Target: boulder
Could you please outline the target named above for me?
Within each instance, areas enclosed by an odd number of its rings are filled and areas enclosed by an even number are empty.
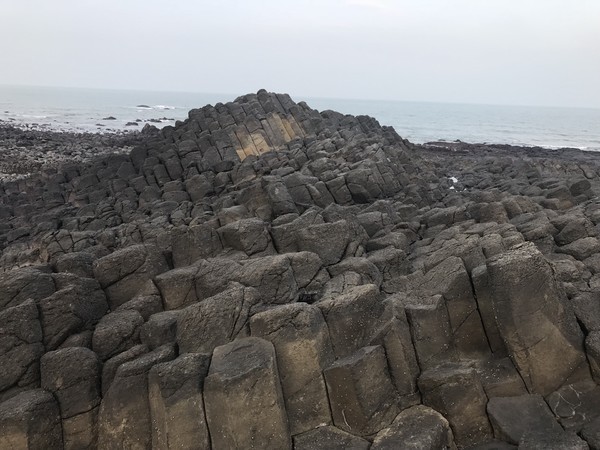
[[[350,356],[338,360],[324,371],[334,424],[339,428],[352,434],[363,436],[369,436],[379,431],[390,424],[399,411],[397,393],[391,381],[383,347],[379,346],[372,346],[362,348]]]
[[[291,448],[291,442],[274,349],[272,343],[259,338],[249,337],[215,348],[209,372],[204,384],[204,396],[207,421],[210,430],[212,446],[216,448],[245,448],[276,449]]]
[[[600,449],[600,418],[596,418],[585,425],[581,431],[581,436],[588,444],[591,450],[596,450]]]
[[[304,303],[295,303],[289,305],[279,306],[254,315],[250,322],[251,334],[270,341],[274,346],[277,358],[277,363],[291,434],[295,435],[332,422],[325,383],[321,372],[332,363],[334,359],[327,326],[318,307]]]
[[[189,266],[199,259],[215,257],[223,249],[221,241],[217,232],[213,227],[203,224],[197,224],[197,225],[177,227],[169,231],[173,264],[175,268]]]
[[[69,418],[87,412],[99,405],[101,398],[100,385],[101,363],[97,355],[89,349],[81,347],[71,347],[46,353],[41,360],[41,387],[54,394],[58,402],[62,419]]]
[[[586,424],[600,416],[600,409],[598,405],[600,401],[600,389],[593,380],[587,380],[567,384],[548,396],[546,400],[552,411],[559,421],[565,430],[579,433]]]
[[[489,354],[490,350],[474,295],[470,277],[461,258],[450,256],[430,270],[412,286],[418,296],[440,294],[444,297],[448,312],[448,316],[452,332],[454,346],[458,354],[465,358],[477,358],[484,357]]]

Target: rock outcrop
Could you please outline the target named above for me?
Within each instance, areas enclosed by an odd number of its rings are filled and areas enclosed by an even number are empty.
[[[597,448],[600,441],[600,220],[600,157],[582,152],[460,144],[413,145],[371,117],[317,111],[284,95],[260,91],[228,103],[191,110],[188,119],[172,126],[103,142],[106,148],[121,143],[117,151],[69,164],[51,164],[28,177],[16,170],[0,186],[0,447],[20,449],[75,448],[147,449],[204,448],[308,449]],[[26,142],[27,132],[2,129],[0,147]],[[65,143],[65,135],[30,131],[32,140]]]

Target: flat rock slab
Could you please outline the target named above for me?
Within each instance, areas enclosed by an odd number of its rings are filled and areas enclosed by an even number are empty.
[[[525,395],[514,397],[501,397],[493,398],[488,402],[487,409],[491,424],[494,430],[494,434],[496,438],[516,445],[527,432],[534,431],[540,433],[562,433],[563,429],[558,423],[543,398],[538,395]]]
[[[371,442],[343,431],[333,426],[323,426],[297,435],[293,437],[294,450],[320,450],[324,449],[331,450],[368,450]]]
[[[428,407],[421,405],[417,405],[402,411],[394,420],[390,426],[382,430],[375,436],[371,450],[436,450],[448,448],[454,448],[453,434],[447,420],[438,412]]]

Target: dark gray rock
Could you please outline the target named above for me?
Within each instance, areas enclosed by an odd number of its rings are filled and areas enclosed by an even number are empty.
[[[358,286],[339,296],[319,301],[316,305],[321,309],[329,330],[332,344],[336,357],[343,358],[352,354],[362,347],[367,345],[374,336],[377,328],[377,321],[383,312],[383,306],[381,302],[381,296],[376,286],[368,284],[363,286]]]
[[[70,449],[87,448],[95,448],[97,441],[97,409],[101,399],[100,384],[101,364],[96,354],[87,348],[73,347],[46,353],[41,360],[41,386],[53,394],[58,402],[63,423],[63,432],[64,448]]]
[[[356,435],[365,436],[374,434],[390,424],[399,411],[397,394],[390,378],[384,349],[380,346],[370,346],[361,349],[348,357],[338,360],[324,372],[334,424],[339,428]],[[365,377],[366,372],[371,375]]]
[[[476,371],[465,364],[453,363],[447,363],[423,372],[419,378],[419,388],[423,396],[423,404],[431,407],[442,414],[450,422],[457,445],[467,447],[488,441],[492,436],[492,430],[486,414],[486,405],[488,400]]]
[[[33,387],[39,382],[39,359],[44,352],[44,346],[42,342],[42,329],[40,324],[38,310],[33,300],[27,300],[16,306],[10,307],[0,312],[0,393],[14,386]]]
[[[600,252],[600,242],[597,238],[593,237],[583,237],[585,238],[578,239],[568,244],[558,248],[556,252],[565,253],[572,256],[578,260],[583,261],[596,253]]]
[[[91,253],[83,252],[77,252],[75,253],[67,253],[58,257],[55,263],[56,269],[59,272],[67,272],[82,277],[93,278],[93,264],[96,258]]]
[[[494,432],[496,438],[516,445],[527,432],[550,433],[560,433],[564,431],[555,419],[548,406],[542,397],[538,395],[524,395],[515,397],[499,397],[490,399],[487,408],[488,413]]]
[[[588,444],[574,433],[562,432],[551,433],[536,431],[531,431],[524,434],[519,443],[518,448],[524,450],[588,450],[589,448]]]
[[[283,397],[278,374],[274,348],[270,342],[254,337],[240,339],[215,349],[208,375],[204,384],[204,396],[207,421],[210,430],[212,446],[216,448],[246,448],[250,442],[255,448],[274,449],[291,448],[291,442]]]
[[[144,286],[147,281],[153,279],[156,275],[168,271],[169,267],[163,255],[156,247],[149,245],[134,245],[115,252],[96,261],[94,265],[94,275],[106,293],[109,304],[112,310],[133,298]]]
[[[40,300],[53,294],[56,291],[54,282],[50,274],[34,269],[24,268],[26,269],[17,269],[0,274],[0,309],[15,306],[29,299],[36,301]]]
[[[372,450],[391,450],[402,449],[435,450],[455,447],[453,438],[453,434],[448,422],[443,416],[436,411],[423,405],[418,405],[407,409],[398,414],[390,426],[378,432],[373,441]]]
[[[60,286],[60,280],[56,279],[59,290],[50,296],[40,300],[38,304],[44,336],[44,343],[47,350],[52,350],[57,348],[71,335],[93,328],[108,310],[108,306],[105,295],[96,281],[88,278],[75,278],[65,287]]]
[[[293,446],[294,450],[319,450],[323,449],[338,450],[368,450],[370,445],[369,441],[353,435],[332,426],[321,426],[319,427],[294,436],[293,439]]]
[[[102,395],[104,396],[113,380],[119,367],[125,363],[134,360],[144,354],[149,352],[148,346],[139,344],[111,358],[104,363],[102,371]]]
[[[244,287],[238,284],[232,284],[228,290],[186,308],[181,313],[178,318],[177,329],[177,341],[181,353],[211,353],[214,348],[228,343],[237,338],[249,336],[249,321],[251,308],[259,303],[260,299],[255,289]]]
[[[148,373],[154,365],[175,359],[175,350],[173,346],[163,346],[134,360],[122,364],[118,369],[115,377],[103,398],[100,408],[98,420],[98,448],[150,448],[152,440],[151,423],[148,383]]]
[[[271,238],[265,223],[261,220],[255,219],[243,219],[226,225],[221,227],[217,230],[224,246],[232,248],[236,250],[242,251],[249,256],[256,255],[263,255],[275,252],[271,243]]]
[[[146,345],[152,350],[163,345],[176,342],[177,328],[177,321],[181,311],[166,311],[152,315],[147,322],[142,325],[140,329],[140,339],[141,343]]]
[[[331,422],[331,414],[327,398],[327,393],[322,371],[332,363],[334,358],[327,327],[320,310],[315,306],[302,303],[295,303],[269,309],[253,316],[250,321],[251,335],[268,340],[272,343],[275,349],[282,388],[291,434],[295,435]]]
[[[517,247],[510,251],[491,259],[488,263],[488,270],[494,294],[493,298],[496,321],[511,358],[530,391],[547,395],[562,385],[566,379],[581,366],[587,364],[582,345],[583,337],[572,312],[565,309],[561,301],[561,292],[554,277],[550,266],[533,244],[528,243]]]
[[[63,442],[59,407],[53,396],[49,392],[39,389],[34,389],[20,394],[0,404],[0,448],[13,449],[28,449],[35,450],[58,449],[63,448]]]
[[[126,310],[108,314],[104,316],[95,329],[92,340],[92,349],[99,355],[102,360],[106,360],[115,355],[131,348],[139,342],[139,338],[140,328],[144,322],[142,317],[137,311],[131,310]]]
[[[149,371],[149,390],[150,408],[152,420],[152,448],[157,449],[182,448],[210,448],[210,438],[206,423],[202,390],[203,384],[209,368],[210,356],[203,354],[185,354],[172,361],[157,364]]]

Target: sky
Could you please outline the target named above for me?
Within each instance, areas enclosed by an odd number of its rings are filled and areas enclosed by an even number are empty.
[[[172,0],[0,0],[0,84],[244,94],[263,88],[300,97],[312,97],[525,105],[600,107],[600,0]]]

